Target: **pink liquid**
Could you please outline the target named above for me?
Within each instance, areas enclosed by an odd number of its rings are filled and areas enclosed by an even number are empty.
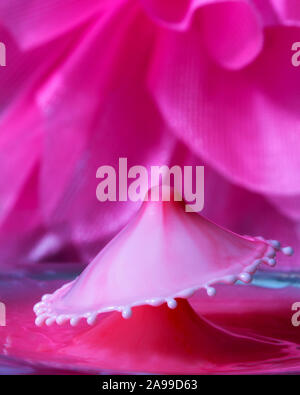
[[[300,293],[297,288],[289,287],[275,290],[256,287],[251,285],[217,286],[217,296],[210,298],[203,292],[199,292],[190,300],[193,310],[181,304],[174,310],[168,310],[168,317],[163,307],[149,307],[144,312],[133,309],[133,317],[125,322],[118,313],[105,314],[98,321],[97,326],[91,328],[83,322],[75,328],[68,325],[37,328],[34,324],[35,315],[31,309],[42,294],[51,292],[71,278],[68,274],[61,280],[54,279],[58,267],[61,272],[62,266],[54,265],[55,270],[45,274],[45,267],[35,268],[34,278],[29,271],[18,277],[6,275],[0,282],[1,295],[0,300],[6,304],[7,312],[7,327],[0,327],[0,371],[15,373],[22,372],[29,374],[52,372],[56,373],[83,374],[104,372],[185,373],[289,373],[300,371],[300,327],[292,327],[291,318],[293,313],[291,307],[294,302],[300,301]],[[135,339],[139,333],[144,335],[142,345],[137,347]],[[161,348],[167,338],[173,338],[162,353]],[[118,338],[120,343],[118,348],[113,347]],[[151,364],[142,361],[147,361],[150,357],[154,358]],[[198,320],[197,315],[204,317],[204,321]],[[142,327],[145,318],[150,322]],[[104,341],[103,333],[109,334]],[[227,340],[223,341],[222,330]],[[226,335],[227,331],[231,332],[230,338]],[[111,333],[111,328],[115,328],[115,332]]]

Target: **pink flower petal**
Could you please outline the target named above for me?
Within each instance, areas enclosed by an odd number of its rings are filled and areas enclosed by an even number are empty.
[[[24,4],[18,0],[1,0],[0,9],[0,22],[10,29],[11,32],[15,37],[23,48],[39,45],[47,41],[51,40],[73,28],[77,25],[82,23],[92,16],[112,6],[121,0],[89,0],[88,5],[85,1],[79,0],[42,0],[33,0]]]
[[[273,14],[279,23],[286,25],[295,26],[299,26],[300,22],[300,2],[297,0],[252,0],[255,4],[266,20],[270,20],[271,15]]]
[[[38,94],[39,103],[44,114],[45,128],[44,149],[42,157],[40,186],[41,206],[42,214],[48,227],[59,234],[66,235],[84,251],[85,257],[89,258],[95,254],[101,244],[106,241],[127,222],[133,213],[138,209],[140,202],[99,202],[96,197],[96,189],[99,182],[96,178],[96,170],[103,165],[111,165],[118,171],[119,158],[128,158],[128,167],[135,165],[168,164],[176,146],[176,139],[169,133],[144,83],[155,35],[154,25],[150,23],[138,4],[128,7],[127,3],[124,7],[117,9],[104,20],[100,20],[89,27],[71,56],[67,56]]]
[[[241,1],[236,2],[225,2],[213,4],[202,8],[199,14],[199,19],[196,20],[195,24],[199,25],[199,30],[203,36],[205,45],[211,56],[225,68],[234,69],[238,69],[243,67],[252,61],[258,55],[262,48],[263,42],[263,36],[262,25],[257,13],[247,2]]]
[[[2,262],[21,261],[28,260],[30,253],[30,249],[37,241],[37,229],[42,230],[43,226],[39,204],[38,187],[40,163],[42,152],[44,129],[44,125],[41,112],[36,99],[36,94],[44,79],[51,74],[53,65],[62,54],[67,52],[71,41],[67,34],[64,41],[60,42],[53,41],[47,45],[23,53],[17,48],[15,43],[5,30],[0,29],[0,32],[8,48],[9,62],[9,67],[1,68],[0,81],[4,93],[0,100],[1,109],[0,116],[0,163],[1,171],[0,194],[0,246]]]
[[[289,218],[296,221],[300,222],[300,195],[282,196],[284,195],[269,195],[268,197],[269,201],[275,205],[278,209],[278,210]]]
[[[175,25],[177,28],[184,23],[187,18],[188,18],[190,9],[195,3],[199,3],[199,1],[191,0],[163,0],[165,1],[157,0],[140,0],[142,4],[151,17],[156,21],[160,23]]]
[[[243,0],[235,1],[230,0],[226,1],[214,0],[176,0],[178,1],[141,0],[146,10],[155,21],[168,28],[179,30],[188,30],[193,22],[199,29],[212,56],[225,67],[235,69],[242,67],[254,59],[260,51],[262,47],[263,39],[261,21],[255,9],[249,5],[249,3]],[[195,13],[199,8],[199,12]]]
[[[300,147],[299,143],[300,123],[299,111],[300,105],[300,85],[299,70],[291,65],[291,44],[299,39],[300,30],[296,28],[274,28],[266,30],[266,42],[261,55],[249,66],[239,71],[227,71],[212,62],[201,44],[201,37],[195,29],[185,33],[162,32],[156,48],[156,53],[149,78],[149,86],[165,119],[177,136],[187,143],[189,147],[215,167],[229,179],[250,189],[266,193],[289,194],[296,194],[300,192],[299,174],[300,162]]]

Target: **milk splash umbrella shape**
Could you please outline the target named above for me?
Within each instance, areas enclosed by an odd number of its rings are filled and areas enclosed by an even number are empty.
[[[293,251],[291,247],[281,248],[280,243],[274,240],[266,240],[261,237],[240,236],[217,225],[195,212],[186,213],[183,202],[176,199],[173,193],[171,201],[145,201],[135,217],[95,258],[80,276],[51,294],[44,295],[41,301],[33,307],[37,316],[36,326],[56,324],[61,325],[69,320],[74,327],[83,318],[90,325],[96,324],[98,315],[107,312],[116,311],[100,322],[96,326],[74,340],[74,344],[66,348],[64,352],[90,355],[93,359],[97,353],[99,361],[102,357],[107,366],[139,369],[144,368],[156,371],[160,365],[167,371],[176,371],[182,367],[182,361],[192,360],[196,370],[197,363],[205,364],[208,368],[215,365],[214,352],[221,348],[225,365],[244,360],[241,354],[233,356],[231,352],[233,348],[244,351],[248,359],[266,358],[279,352],[275,345],[267,344],[251,339],[245,339],[220,328],[198,316],[186,300],[197,290],[204,288],[209,296],[216,295],[214,285],[218,283],[233,284],[239,280],[249,284],[253,275],[260,265],[265,264],[272,266],[276,265],[276,252],[281,251],[287,255],[292,255]]]

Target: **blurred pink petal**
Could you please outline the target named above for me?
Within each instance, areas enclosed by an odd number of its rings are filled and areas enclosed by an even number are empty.
[[[277,15],[280,22],[287,25],[295,26],[299,26],[300,24],[300,2],[297,0],[269,0],[272,5]]]
[[[121,8],[108,18],[90,26],[77,48],[70,57],[66,57],[61,66],[49,81],[38,93],[38,100],[44,115],[45,125],[45,136],[41,167],[40,190],[42,215],[48,227],[59,234],[67,232],[70,239],[80,246],[85,254],[89,251],[89,258],[99,250],[99,243],[106,241],[127,222],[132,214],[138,209],[140,202],[98,202],[95,192],[98,182],[96,175],[97,168],[102,165],[110,165],[117,169],[120,156],[128,159],[128,166],[168,163],[176,146],[176,140],[169,133],[143,83],[147,69],[151,50],[155,36],[152,24],[148,24],[145,16],[137,6]],[[105,53],[106,57],[98,57],[95,62],[95,53]],[[141,40],[134,40],[137,35]]]
[[[241,68],[253,60],[261,50],[263,41],[263,34],[261,21],[255,9],[245,0],[232,1],[208,0],[188,0],[166,1],[162,2],[158,0],[141,0],[145,8],[153,19],[167,28],[178,30],[189,30],[193,24],[204,38],[205,43],[211,55],[225,67],[235,69]]]
[[[114,5],[121,0],[89,0],[88,5],[83,0],[34,0],[24,3],[17,0],[1,0],[0,9],[0,22],[10,29],[13,34],[23,48],[27,48],[42,44],[58,37],[73,28],[85,22],[90,18],[104,11],[109,7]]]
[[[33,87],[37,80],[43,76],[51,58],[46,61],[41,61],[47,48],[37,51],[32,51],[24,55],[17,49],[15,43],[5,31],[1,30],[1,32],[9,49],[10,58],[13,63],[13,67],[7,67],[0,71],[0,82],[7,96],[3,95],[1,98],[1,114],[0,125],[2,132],[0,136],[0,149],[1,153],[0,160],[1,173],[0,194],[0,202],[1,206],[0,219],[0,225],[9,214],[18,199],[25,184],[29,178],[40,158],[41,152],[42,125],[39,111],[34,101]]]
[[[204,44],[212,57],[224,67],[231,69],[239,69],[250,63],[258,55],[262,48],[263,44],[263,33],[261,21],[253,8],[247,3],[243,1],[237,2],[229,2],[217,3],[203,8],[199,14],[199,18],[195,20],[195,24],[199,25],[199,34],[203,36]],[[200,44],[198,51],[201,51]]]
[[[194,6],[195,6],[204,1],[200,0],[167,0],[163,1],[157,0],[140,0],[142,4],[151,17],[155,20],[160,23],[168,24],[175,27],[179,28],[186,27],[186,24],[190,21],[187,21],[191,16]]]
[[[187,30],[192,22],[193,17],[195,12],[200,8],[207,5],[221,3],[231,3],[236,1],[244,4],[246,0],[176,0],[166,0],[162,1],[158,0],[138,0],[142,5],[153,20],[159,24],[171,29],[180,30]]]
[[[66,35],[64,40],[58,42],[54,41],[45,46],[22,53],[17,47],[16,44],[6,31],[1,28],[1,32],[7,46],[9,59],[13,64],[9,67],[1,69],[0,80],[7,96],[2,95],[0,126],[3,132],[0,136],[0,164],[1,168],[0,201],[1,205],[0,216],[0,248],[1,262],[10,262],[16,260],[27,260],[32,248],[45,231],[43,227],[42,216],[40,209],[38,188],[40,164],[42,156],[43,137],[45,132],[42,114],[36,99],[36,93],[43,80],[51,74],[54,65],[63,53],[67,53],[74,38]]]
[[[275,205],[282,214],[287,216],[289,218],[298,222],[300,221],[300,195],[292,195],[288,196],[276,195],[269,195],[268,198],[271,203]]]
[[[299,113],[300,99],[300,81],[298,70],[291,65],[291,45],[299,36],[300,30],[295,28],[275,28],[266,30],[265,48],[255,62],[240,71],[227,71],[213,63],[200,45],[201,37],[195,29],[179,34],[162,31],[158,41],[149,80],[149,86],[167,123],[171,126],[175,134],[186,143],[192,150],[200,155],[230,180],[251,189],[265,193],[294,194],[300,192],[299,173],[300,164],[299,145],[300,121]]]
[[[97,185],[96,170],[100,165],[111,165],[117,169],[119,157],[128,157],[128,167],[135,165],[168,164],[171,160],[176,164],[188,155],[187,151],[168,130],[144,84],[155,34],[154,25],[148,21],[142,10],[135,5],[114,10],[108,17],[79,28],[64,37],[63,41],[55,41],[34,51],[27,52],[33,66],[36,54],[46,61],[34,67],[25,89],[16,90],[20,96],[20,104],[9,107],[9,115],[2,118],[3,129],[11,132],[2,134],[4,154],[3,158],[2,177],[6,182],[2,184],[3,218],[0,237],[1,257],[6,261],[35,261],[60,254],[60,260],[64,255],[63,250],[68,251],[67,259],[74,259],[74,246],[83,259],[88,260],[97,253],[102,244],[112,237],[129,219],[139,206],[141,202],[99,202],[95,194]],[[30,210],[23,207],[26,201],[31,202],[32,215],[28,218]],[[100,48],[107,56],[94,59]],[[18,51],[16,58],[20,63],[24,57]],[[19,72],[26,66],[25,62],[17,67]],[[144,40],[135,41],[136,34]],[[10,78],[12,83],[16,75],[12,74]],[[49,51],[52,57],[43,55]]]
[[[260,17],[263,22],[264,26],[284,25],[287,26],[299,26],[300,22],[300,4],[298,0],[250,0],[250,1],[258,12]]]
[[[39,118],[36,116],[35,107],[30,107],[26,104],[21,103],[16,110],[22,112],[23,116],[21,120],[14,115],[7,117],[6,121],[2,123],[4,129],[9,124],[10,133],[1,134],[0,141],[0,149],[2,153],[0,159],[1,174],[0,195],[1,212],[0,217],[0,223],[4,220],[7,214],[13,207],[21,192],[24,185],[40,158],[41,146],[41,135],[38,126]],[[23,120],[27,127],[24,128],[22,124]],[[22,139],[22,144],[19,143]]]

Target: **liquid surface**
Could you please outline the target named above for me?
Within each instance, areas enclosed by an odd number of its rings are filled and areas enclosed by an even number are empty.
[[[40,299],[41,295],[52,292],[66,282],[72,280],[83,268],[77,265],[49,264],[32,267],[24,267],[2,273],[0,277],[0,301],[6,304],[6,327],[0,327],[0,374],[83,374],[116,373],[120,372],[108,370],[103,364],[90,363],[80,356],[74,356],[58,355],[57,351],[70,343],[75,336],[86,333],[90,328],[84,322],[75,328],[68,325],[38,328],[34,324],[35,316],[32,310],[33,305]],[[269,363],[262,361],[246,366],[234,366],[231,371],[222,372],[216,368],[215,373],[300,373],[300,327],[293,326],[291,322],[292,315],[296,312],[290,309],[295,302],[300,302],[299,275],[288,275],[259,273],[256,277],[254,285],[217,286],[217,295],[213,297],[208,297],[203,290],[195,294],[190,300],[191,304],[195,311],[219,326],[241,335],[269,342],[276,342],[287,346],[285,355]],[[108,315],[104,314],[99,320],[106,319]],[[198,374],[205,373],[199,369]]]

